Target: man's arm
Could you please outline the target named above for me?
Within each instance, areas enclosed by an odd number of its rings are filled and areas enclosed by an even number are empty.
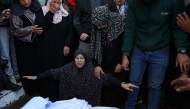
[[[189,45],[189,43],[187,39],[188,38],[188,34],[183,31],[177,24],[176,19],[177,21],[176,17],[177,17],[179,13],[183,13],[185,10],[185,4],[183,0],[174,0],[173,3],[172,8],[171,6],[172,10],[172,14],[171,12],[172,16],[171,15],[172,19],[172,23],[171,21],[172,27],[172,31],[174,39],[178,54],[177,53],[176,62],[176,66],[178,66],[179,64],[181,72],[187,72],[188,70],[187,66],[186,65],[188,62],[189,57],[188,57],[186,53],[182,53],[181,51],[183,50],[187,50],[187,49]]]
[[[133,44],[134,44],[136,28],[136,24],[135,9],[135,4],[136,0],[129,0],[128,15],[126,18],[125,29],[124,33],[124,37],[122,49],[123,53],[122,65],[124,69],[125,70],[129,70],[128,66],[129,64],[128,56],[129,56],[131,51],[132,51]]]

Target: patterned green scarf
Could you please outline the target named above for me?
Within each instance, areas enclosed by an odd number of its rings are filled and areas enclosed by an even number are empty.
[[[104,6],[100,6],[100,7],[95,8],[93,12],[92,13],[92,18],[91,16],[92,23],[91,40],[90,46],[91,48],[91,58],[98,60],[98,64],[101,64],[102,60],[102,50],[101,37],[102,37],[106,36],[108,41],[110,42],[117,38],[124,30],[124,25],[125,25],[124,21],[124,17],[117,13],[110,12],[108,8],[109,7]],[[106,24],[108,25],[106,29],[100,30],[99,31],[96,27],[96,25],[104,25]]]

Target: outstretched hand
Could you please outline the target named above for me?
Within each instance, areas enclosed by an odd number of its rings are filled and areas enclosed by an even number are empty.
[[[186,91],[190,91],[190,78],[180,78],[173,80],[171,83],[172,86],[174,86],[174,89],[178,92]]]
[[[125,83],[121,85],[125,90],[133,91],[133,88],[139,88],[139,87],[130,83]]]
[[[37,76],[23,76],[23,78],[34,80],[38,79],[37,78]]]

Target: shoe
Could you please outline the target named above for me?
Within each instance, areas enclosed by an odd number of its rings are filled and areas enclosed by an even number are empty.
[[[4,82],[3,84],[4,88],[2,89],[6,90],[10,90],[15,91],[19,90],[22,86],[18,85],[8,81],[9,82]]]
[[[17,84],[17,82],[15,78],[16,77],[12,77],[8,79],[11,80],[9,81],[15,84]]]
[[[20,75],[19,74],[15,74],[14,76],[16,80],[20,79]]]

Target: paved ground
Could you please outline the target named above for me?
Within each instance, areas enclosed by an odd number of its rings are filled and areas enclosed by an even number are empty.
[[[20,99],[13,103],[4,108],[5,109],[19,109],[24,106],[24,104],[28,102],[32,97],[30,96],[24,95],[26,96],[21,97]]]
[[[27,95],[26,95],[22,97],[17,101],[4,108],[5,109],[19,109],[24,106],[24,104],[28,102],[32,97]],[[143,109],[141,105],[142,104],[138,104],[136,109]],[[120,109],[126,109],[123,107],[125,106],[118,108]]]

